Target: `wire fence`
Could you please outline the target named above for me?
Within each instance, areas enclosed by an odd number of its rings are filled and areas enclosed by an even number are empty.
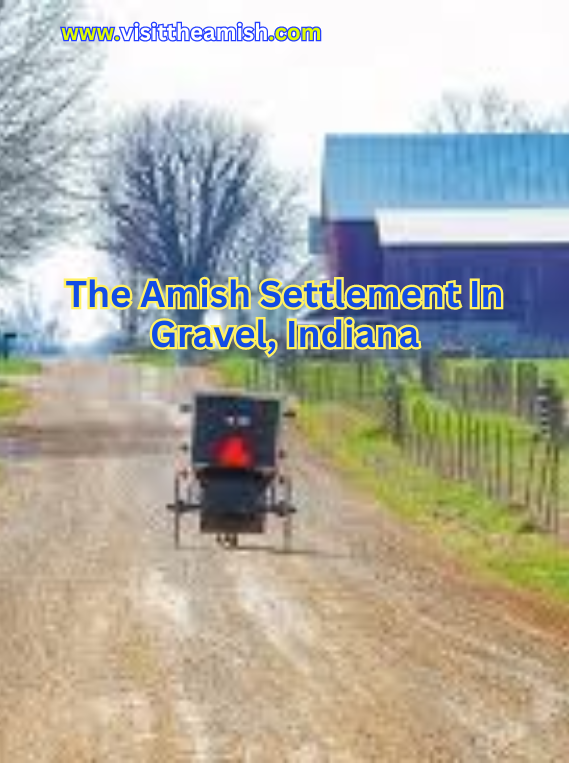
[[[301,400],[317,403],[337,402],[365,412],[376,423],[378,432],[395,443],[408,458],[420,466],[434,471],[444,478],[473,485],[490,498],[524,514],[529,528],[556,533],[560,528],[564,429],[558,421],[563,404],[558,391],[541,383],[532,367],[520,365],[516,370],[495,366],[489,371],[483,367],[461,368],[438,367],[429,384],[428,369],[420,368],[415,379],[400,375],[376,359],[343,356],[322,358],[291,353],[272,361],[256,358],[247,364],[246,386],[253,389],[288,392]]]
[[[535,403],[540,388],[545,380],[541,378],[539,366],[536,362],[501,358],[484,361],[467,360],[462,362],[450,361],[434,353],[423,353],[420,362],[420,375],[423,386],[439,398],[448,400],[458,407],[474,410],[485,410],[507,412],[533,422],[535,415]]]

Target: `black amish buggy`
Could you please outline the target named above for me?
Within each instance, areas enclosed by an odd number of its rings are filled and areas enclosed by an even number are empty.
[[[241,534],[261,534],[265,532],[268,514],[274,514],[282,520],[284,549],[289,551],[292,540],[292,519],[295,509],[292,504],[292,486],[290,476],[283,471],[282,464],[286,455],[281,445],[283,419],[294,415],[293,410],[285,410],[284,401],[278,396],[223,392],[196,393],[193,404],[181,405],[181,412],[192,414],[191,443],[184,442],[181,447],[182,460],[177,466],[174,479],[174,502],[167,507],[174,512],[174,538],[177,547],[180,543],[181,516],[192,511],[199,514],[199,532],[214,534],[221,545],[227,548],[236,548]]]

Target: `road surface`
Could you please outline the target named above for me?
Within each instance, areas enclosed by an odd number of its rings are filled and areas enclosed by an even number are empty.
[[[174,403],[205,382],[202,373],[189,371],[170,382],[154,369],[83,361],[51,365],[35,387],[36,405],[4,435],[2,450],[13,453],[0,484],[0,757],[1,763],[277,763],[285,760],[298,763],[563,762],[569,760],[569,641],[559,622],[548,623],[525,605],[470,581],[421,538],[349,488],[295,437],[294,471],[301,513],[295,554],[281,555],[278,526],[240,552],[225,551],[192,530],[189,518],[180,551],[172,547],[170,517],[163,507],[171,498],[173,452],[184,424]]]

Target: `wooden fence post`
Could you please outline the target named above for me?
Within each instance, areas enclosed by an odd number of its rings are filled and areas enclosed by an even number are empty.
[[[512,427],[508,427],[507,432],[507,496],[508,504],[512,506],[515,505],[516,494],[515,483],[515,466],[514,462],[515,454],[514,432]]]

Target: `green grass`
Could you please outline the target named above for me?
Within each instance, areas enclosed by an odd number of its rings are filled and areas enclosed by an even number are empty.
[[[9,384],[4,381],[0,382],[0,417],[4,418],[16,416],[22,412],[30,404],[30,396],[28,392],[17,384],[16,380],[18,376],[31,376],[41,374],[42,367],[40,362],[26,358],[16,356],[8,359],[0,359],[0,378],[5,376],[10,377],[14,377],[14,384]]]
[[[420,525],[432,533],[443,546],[481,573],[497,577],[517,586],[542,591],[569,604],[569,549],[562,549],[551,539],[545,536],[524,532],[525,520],[522,516],[489,500],[473,487],[443,479],[431,471],[411,464],[396,446],[378,433],[367,415],[339,405],[303,404],[300,409],[299,424],[307,439],[334,462],[354,484],[365,488],[383,505],[412,523]]]
[[[338,383],[339,392],[343,389],[344,399],[325,403],[310,399],[315,383],[316,368],[310,360],[312,367],[305,369],[306,399],[299,407],[298,424],[308,441],[331,460],[353,484],[363,488],[389,510],[410,522],[425,528],[437,542],[480,575],[496,579],[522,589],[534,590],[565,603],[569,603],[569,551],[547,536],[528,532],[526,518],[515,511],[490,500],[473,486],[443,479],[430,470],[413,464],[377,427],[377,418],[373,410],[351,404],[347,369],[340,367]],[[245,355],[227,354],[215,365],[229,386],[246,386],[251,379],[251,362]],[[416,388],[410,392],[429,405],[445,405],[431,400]],[[497,421],[512,420],[497,414],[487,414]],[[525,433],[525,424],[518,422],[520,438]]]
[[[0,417],[4,418],[18,415],[29,405],[29,394],[23,389],[16,387],[6,387],[0,386]]]
[[[540,360],[536,361],[541,377],[544,378],[548,377],[552,378],[558,383],[559,387],[565,396],[569,396],[569,360],[562,358],[552,358],[554,359]]]
[[[41,371],[41,363],[37,361],[21,357],[14,357],[6,360],[0,358],[0,376],[9,375],[38,375]]]

